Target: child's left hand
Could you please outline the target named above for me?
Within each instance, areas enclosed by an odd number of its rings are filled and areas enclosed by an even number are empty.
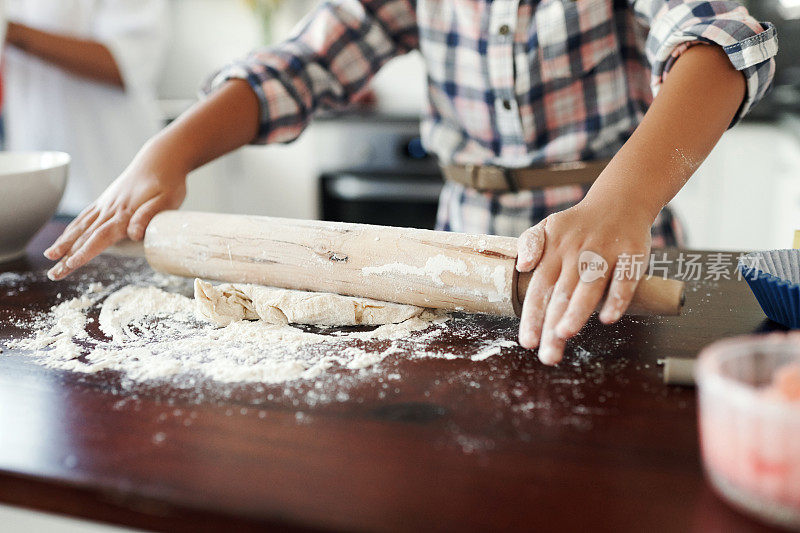
[[[578,205],[549,217],[520,236],[517,270],[534,271],[523,305],[519,336],[520,344],[527,348],[539,348],[539,357],[545,364],[556,364],[561,360],[567,339],[575,335],[587,321],[610,284],[609,296],[600,312],[600,320],[607,324],[616,322],[627,309],[645,266],[631,268],[631,257],[645,264],[650,252],[651,226],[659,211],[675,196],[710,152],[741,107],[747,92],[746,78],[733,65],[724,50],[716,46],[693,46],[680,55],[641,123],[594,183],[583,200]],[[578,271],[581,254],[592,257],[589,251],[599,255],[609,264],[604,274],[593,281],[582,281]]]
[[[590,201],[588,197],[574,207],[552,215],[520,235],[517,268],[520,272],[534,271],[523,305],[518,342],[524,347],[531,349],[539,347],[538,357],[545,364],[554,365],[561,361],[567,340],[579,332],[600,302],[611,280],[608,296],[598,316],[603,323],[610,324],[619,320],[629,305],[650,253],[652,217],[643,210],[631,209],[617,202]],[[586,265],[587,260],[595,259],[594,264],[603,264],[602,258],[607,265],[605,271],[597,268],[580,272],[580,263]]]

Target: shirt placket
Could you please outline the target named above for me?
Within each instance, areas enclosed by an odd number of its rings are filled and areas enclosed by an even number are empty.
[[[526,151],[523,138],[523,127],[519,107],[514,89],[515,85],[514,58],[514,37],[517,29],[519,0],[494,0],[490,6],[489,36],[487,50],[487,59],[490,83],[495,96],[494,106],[497,126],[501,149],[498,163],[507,166],[515,166],[525,155]]]

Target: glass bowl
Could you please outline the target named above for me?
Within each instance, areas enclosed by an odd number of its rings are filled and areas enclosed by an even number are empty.
[[[800,529],[800,400],[790,398],[776,388],[776,379],[786,378],[795,365],[800,369],[800,334],[774,334],[760,337],[741,337],[717,342],[704,349],[700,356],[697,371],[699,406],[698,412],[702,457],[707,478],[720,495],[735,506],[770,523]]]

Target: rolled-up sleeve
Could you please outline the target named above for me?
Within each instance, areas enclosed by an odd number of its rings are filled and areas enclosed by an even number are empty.
[[[329,0],[324,2],[302,22],[287,41],[275,46],[256,50],[247,57],[224,68],[210,78],[203,90],[207,95],[229,79],[242,79],[248,82],[260,100],[260,127],[256,143],[286,143],[296,139],[305,128],[316,110],[341,108],[352,102],[384,64],[394,57],[410,51],[419,45],[414,0]]]
[[[732,1],[707,0],[703,1],[669,0],[631,0],[637,15],[649,25],[646,53],[652,68],[652,92],[656,94],[675,62],[686,49],[697,44],[712,44],[721,46],[728,56],[733,66],[745,76],[747,87],[746,96],[733,122],[738,122],[770,89],[775,73],[775,56],[778,50],[778,40],[775,28],[772,24],[755,20],[742,5]]]

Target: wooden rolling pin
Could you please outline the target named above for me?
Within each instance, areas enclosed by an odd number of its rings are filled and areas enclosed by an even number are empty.
[[[154,269],[165,273],[240,283],[252,283],[292,289],[334,293],[435,308],[518,317],[531,274],[518,274],[515,268],[517,242],[515,238],[341,223],[179,211],[165,211],[156,216],[148,227],[144,243],[147,260]],[[683,282],[647,277],[640,282],[630,312],[640,314],[679,315],[683,303]]]

